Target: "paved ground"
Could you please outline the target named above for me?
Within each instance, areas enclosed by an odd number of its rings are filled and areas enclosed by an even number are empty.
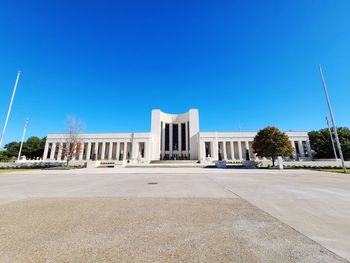
[[[308,247],[307,238],[301,241],[304,237],[273,218],[278,219],[335,253],[350,260],[350,177],[347,175],[297,170],[274,171],[264,170],[226,170],[190,168],[182,169],[144,169],[138,168],[117,169],[86,169],[71,171],[31,171],[12,174],[0,174],[0,185],[1,219],[14,224],[13,231],[26,221],[7,220],[18,213],[18,218],[26,218],[24,213],[39,211],[37,200],[30,202],[9,202],[23,199],[45,197],[60,197],[53,203],[62,204],[61,208],[68,206],[62,197],[112,197],[103,207],[119,200],[114,197],[126,197],[134,203],[135,196],[143,204],[150,202],[149,214],[157,214],[156,206],[150,204],[155,201],[165,212],[163,198],[173,198],[174,207],[164,214],[165,222],[176,223],[170,219],[175,215],[169,212],[174,211],[180,216],[176,220],[181,221],[182,202],[190,207],[192,202],[201,202],[198,197],[218,201],[216,205],[211,204],[204,215],[200,209],[206,202],[198,206],[193,218],[197,218],[196,213],[202,219],[213,209],[213,214],[220,215],[220,210],[227,216],[221,224],[212,221],[209,225],[218,230],[226,229],[221,233],[237,233],[237,219],[232,211],[241,211],[237,215],[244,222],[254,221],[251,228],[246,227],[243,232],[247,234],[246,242],[251,243],[250,251],[266,251],[258,256],[251,252],[251,258],[243,257],[242,260],[261,261],[274,254],[269,246],[274,239],[278,243],[291,245],[280,248],[285,258],[274,257],[280,261],[301,261],[310,257],[316,258],[314,252],[317,244]],[[253,246],[256,231],[261,231],[264,241],[257,241],[260,245],[260,250]],[[72,205],[79,211],[78,207],[96,207],[96,201],[89,202],[82,198],[83,205]],[[320,261],[327,261],[332,255],[321,249],[318,254],[325,256]],[[198,242],[194,250],[204,248],[209,243]],[[284,230],[275,234],[272,230],[276,230],[275,224],[280,224]],[[302,252],[290,249],[290,247],[305,247],[309,248]],[[227,242],[233,248],[240,236]],[[7,228],[1,223],[1,236],[6,235]],[[224,222],[234,222],[229,231]],[[274,222],[269,225],[255,223],[262,221]],[[227,253],[227,259],[236,259],[233,254]],[[49,209],[53,204],[49,202],[42,211]],[[205,227],[198,225],[198,231],[204,231]],[[238,251],[246,251],[246,247],[242,245]],[[158,226],[153,222],[147,221],[148,225]],[[63,212],[58,214],[63,218],[67,214]],[[68,218],[74,218],[74,214],[68,213]],[[250,209],[242,209],[242,203]],[[23,212],[20,206],[29,208]],[[216,255],[213,251],[205,256]],[[268,216],[256,207],[273,216]],[[159,184],[149,185],[151,181]],[[203,243],[203,248],[196,247]],[[157,216],[155,222],[160,222]],[[190,219],[182,222],[192,222]],[[30,225],[35,226],[35,220]],[[252,213],[257,216],[249,217]],[[116,209],[115,214],[121,212]],[[184,219],[188,216],[185,212]],[[234,209],[238,205],[240,209]],[[245,214],[242,211],[250,211]]]
[[[41,199],[11,203],[0,207],[0,234],[0,262],[145,262],[338,262],[346,262],[323,247],[257,208],[239,198],[224,199],[190,198],[84,198],[70,199],[61,198],[57,199]]]

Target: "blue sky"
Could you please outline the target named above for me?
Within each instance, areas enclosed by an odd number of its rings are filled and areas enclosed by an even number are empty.
[[[150,131],[150,109],[157,108],[170,113],[180,113],[192,108],[198,108],[200,113],[200,129],[204,131],[238,131],[238,122],[245,131],[257,130],[268,125],[275,125],[284,130],[308,130],[322,128],[327,110],[317,66],[320,62],[323,66],[338,126],[350,126],[349,102],[350,92],[350,0],[325,1],[178,1],[21,1],[1,1],[0,13],[0,125],[4,121],[17,70],[21,68],[22,74],[4,142],[20,140],[25,118],[29,117],[28,137],[32,135],[44,136],[48,133],[64,131],[66,115],[74,115],[85,122],[85,132]]]

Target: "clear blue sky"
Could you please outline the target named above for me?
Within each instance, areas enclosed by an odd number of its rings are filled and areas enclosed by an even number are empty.
[[[22,74],[4,142],[20,140],[24,121],[28,115],[30,122],[27,135],[44,136],[48,133],[64,131],[66,115],[75,115],[84,122],[86,132],[149,131],[151,108],[157,108],[170,113],[180,113],[192,108],[198,108],[200,112],[200,129],[204,131],[237,131],[239,121],[243,130],[257,130],[268,125],[275,125],[284,130],[308,130],[322,128],[327,110],[317,67],[318,62],[323,66],[338,126],[350,126],[349,102],[350,90],[350,0],[298,1],[184,1],[180,0],[168,1],[21,1],[1,1],[0,14],[0,125],[2,129],[17,70],[21,68]]]

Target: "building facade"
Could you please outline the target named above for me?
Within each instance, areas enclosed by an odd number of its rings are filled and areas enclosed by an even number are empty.
[[[199,113],[197,109],[191,109],[187,112],[182,114],[168,114],[156,109],[152,111],[151,132],[109,133],[83,133],[78,135],[78,142],[73,146],[79,149],[73,159],[80,162],[95,161],[101,161],[141,163],[148,163],[152,161],[167,160],[197,160],[201,162],[212,162],[218,160],[223,160],[237,162],[248,159],[258,159],[253,152],[252,145],[256,132],[200,132],[199,125]],[[48,134],[43,157],[44,161],[63,161],[67,158],[66,154],[69,140],[69,135],[65,134]],[[310,144],[307,132],[286,132],[293,145],[294,149],[293,159],[312,159]]]

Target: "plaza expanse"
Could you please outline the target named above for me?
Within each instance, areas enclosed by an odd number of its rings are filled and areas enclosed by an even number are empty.
[[[176,261],[259,262],[345,262],[350,259],[350,179],[349,175],[302,170],[259,170],[184,168],[152,168],[102,169],[58,170],[33,170],[0,174],[0,240],[0,261],[5,262],[25,262],[29,260],[37,262],[56,262],[63,261],[86,262],[151,261]]]

